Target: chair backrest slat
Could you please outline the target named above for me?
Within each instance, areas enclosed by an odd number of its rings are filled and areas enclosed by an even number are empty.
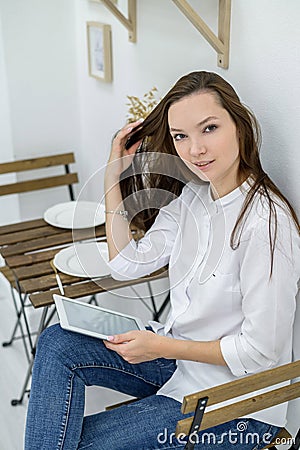
[[[272,406],[292,400],[300,396],[300,381],[286,386],[256,395],[246,399],[205,413],[202,420],[200,429],[203,430],[232,420],[238,417],[247,417],[248,414],[268,408]],[[177,424],[176,433],[177,437],[180,433],[188,434],[192,423],[193,417],[181,420]]]
[[[184,397],[182,408],[182,413],[188,413],[194,411],[196,407],[198,399],[204,397],[209,397],[208,406],[213,405],[251,392],[289,380],[291,380],[300,376],[300,360],[275,368],[271,369],[246,377],[205,390]]]
[[[61,165],[65,165],[70,164],[75,162],[74,153],[64,153],[66,154],[50,155],[52,156],[34,158],[3,163],[0,164],[0,174],[12,173],[15,172],[20,172]]]
[[[28,192],[37,190],[44,189],[61,186],[68,185],[78,182],[78,177],[76,173],[67,174],[51,177],[47,177],[39,179],[32,180],[19,182],[0,186],[0,196],[11,194]]]
[[[29,176],[23,181],[17,181],[12,183],[0,184],[0,196],[16,194],[62,186],[68,186],[70,198],[72,201],[74,199],[73,184],[78,182],[78,178],[77,173],[72,173],[69,169],[69,164],[74,163],[75,161],[74,154],[70,152],[66,153],[53,155],[14,161],[0,164],[0,175],[3,175],[11,173],[16,173],[40,169],[44,169],[57,166],[62,166],[57,169],[61,172],[62,167],[64,174],[59,175],[55,175],[55,172],[44,176],[41,173],[42,178],[30,178]]]

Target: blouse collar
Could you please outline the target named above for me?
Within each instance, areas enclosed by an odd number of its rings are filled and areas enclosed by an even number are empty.
[[[238,198],[242,196],[245,196],[246,194],[249,190],[251,186],[251,177],[248,177],[242,184],[221,198],[213,199],[211,191],[210,184],[207,185],[208,193],[209,204],[215,207],[217,211],[219,207],[224,207],[232,203]]]

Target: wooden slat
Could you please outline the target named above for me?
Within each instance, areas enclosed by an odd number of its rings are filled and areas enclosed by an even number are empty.
[[[74,153],[66,153],[64,154],[58,154],[50,156],[27,159],[23,160],[19,160],[0,164],[0,174],[12,173],[16,172],[20,172],[42,168],[50,167],[60,165],[66,165],[75,162]]]
[[[11,245],[5,248],[1,249],[1,253],[4,258],[11,256],[18,255],[39,250],[46,249],[51,249],[51,247],[57,246],[68,243],[71,245],[74,240],[78,241],[81,240],[92,239],[96,237],[105,237],[105,226],[101,225],[95,228],[78,230],[71,230],[65,231],[62,233],[51,236],[44,238],[36,239],[29,241]]]
[[[93,281],[88,281],[67,286],[64,286],[65,295],[71,298],[77,298],[91,295],[120,288],[134,285],[142,283],[146,281],[152,281],[164,278],[168,276],[168,270],[162,269],[149,276],[135,280],[121,281],[117,281],[109,277],[100,279]],[[57,288],[51,291],[45,292],[32,293],[29,298],[34,307],[37,308],[47,306],[53,304],[53,294],[61,294]]]
[[[105,408],[106,411],[112,410],[119,407],[133,403],[139,399],[137,398],[134,398],[121,402],[107,406]]]
[[[0,267],[0,273],[8,280],[10,284],[14,285],[15,281],[15,279],[14,275],[12,271],[9,267],[5,266],[1,266],[3,267]]]
[[[257,390],[262,389],[268,386],[277,384],[300,376],[300,360],[275,368],[271,369],[246,377],[205,390],[184,397],[182,408],[182,412],[185,414],[194,411],[197,404],[198,399],[204,397],[209,397],[208,405],[210,406],[246,394],[250,393]]]
[[[13,244],[28,241],[34,239],[40,238],[44,238],[49,236],[63,233],[66,229],[55,227],[49,226],[43,226],[39,228],[30,229],[22,231],[11,233],[4,235],[0,236],[0,246]]]
[[[32,265],[24,266],[18,268],[14,268],[14,271],[19,281],[38,277],[50,274],[53,274],[53,270],[50,264],[50,263],[49,259],[48,261],[37,263]]]
[[[30,265],[37,263],[52,260],[55,254],[63,248],[65,248],[69,245],[71,245],[71,242],[67,242],[66,245],[62,245],[58,248],[53,249],[44,251],[38,251],[34,253],[18,254],[14,256],[6,256],[6,262],[9,267],[14,268],[23,266]],[[104,225],[97,227],[96,232],[96,237],[104,239],[100,241],[105,241],[105,236]],[[74,235],[74,241],[77,241],[77,231]],[[0,253],[4,251],[5,254],[5,249],[1,249]],[[80,239],[81,233],[79,237]]]
[[[300,382],[299,382],[257,395],[252,397],[212,411],[210,411],[204,414],[201,425],[200,430],[204,430],[235,419],[241,417],[246,417],[250,414],[270,407],[282,403],[292,400],[300,396]],[[181,420],[177,423],[176,432],[177,437],[180,433],[188,434],[192,423],[193,417]]]
[[[78,177],[76,173],[71,173],[67,174],[61,175],[56,176],[37,179],[9,184],[0,186],[0,196],[18,193],[22,193],[31,191],[38,190],[67,185],[70,185],[78,182]]]
[[[0,228],[0,236],[9,234],[21,231],[30,230],[30,229],[39,228],[43,226],[48,226],[48,224],[42,219],[33,219],[35,220],[24,221],[2,226]]]
[[[23,293],[33,293],[39,291],[46,291],[57,286],[57,281],[54,273],[48,275],[20,281],[20,286]],[[104,278],[99,278],[91,283],[96,285],[91,289],[95,289],[94,293],[98,291],[102,292],[103,291],[110,290],[134,284],[138,284],[148,279],[148,277],[140,278],[142,279],[123,281],[117,281],[109,276]],[[74,277],[60,272],[59,276],[64,287],[68,285],[71,285],[76,288],[75,292],[72,298],[77,298],[83,296],[86,288],[86,283],[83,283],[84,280],[89,280],[89,277]],[[158,275],[152,275],[156,280],[156,277],[161,278],[160,272]]]
[[[11,256],[6,258],[6,262],[9,267],[14,268],[25,266],[33,265],[37,263],[48,261],[50,261],[54,257],[57,252],[63,248],[66,248],[66,246],[62,246],[64,247],[57,248],[50,250],[42,251],[34,253],[30,253],[25,255],[21,254],[22,255]]]
[[[22,280],[19,282],[22,293],[26,293],[28,294],[33,293],[39,291],[47,291],[57,286],[57,281],[54,272],[53,272],[43,276]],[[82,282],[86,278],[80,277],[74,277],[66,274],[60,273],[60,278],[63,285],[69,285],[75,283]]]

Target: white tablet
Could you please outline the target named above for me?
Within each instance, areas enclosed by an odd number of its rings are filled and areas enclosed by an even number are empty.
[[[60,322],[62,328],[102,339],[107,339],[107,336],[123,333],[133,330],[144,330],[145,328],[141,320],[135,317],[123,314],[123,313],[112,311],[101,307],[88,304],[55,294],[54,293],[53,298],[55,302]]]

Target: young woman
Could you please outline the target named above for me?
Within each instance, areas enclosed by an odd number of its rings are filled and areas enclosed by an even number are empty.
[[[152,330],[130,332],[110,337],[106,342],[62,330],[58,325],[47,328],[40,338],[33,372],[25,441],[25,450],[83,449],[138,450],[185,448],[185,439],[173,436],[177,421],[182,418],[180,404],[184,395],[220,384],[289,362],[292,354],[292,336],[300,257],[299,223],[292,207],[263,170],[259,158],[259,128],[253,115],[240,101],[232,87],[216,73],[194,72],[181,78],[144,122],[127,125],[114,138],[105,178],[107,220],[106,225],[112,274],[117,279],[137,278],[169,264],[171,308],[165,324],[151,323]],[[207,430],[210,434],[199,433],[195,449],[242,449],[263,448],[278,432],[286,421],[286,405],[279,405]],[[84,394],[86,385],[101,385],[138,397],[137,402],[84,418]],[[132,240],[127,218],[147,232],[138,242]]]

